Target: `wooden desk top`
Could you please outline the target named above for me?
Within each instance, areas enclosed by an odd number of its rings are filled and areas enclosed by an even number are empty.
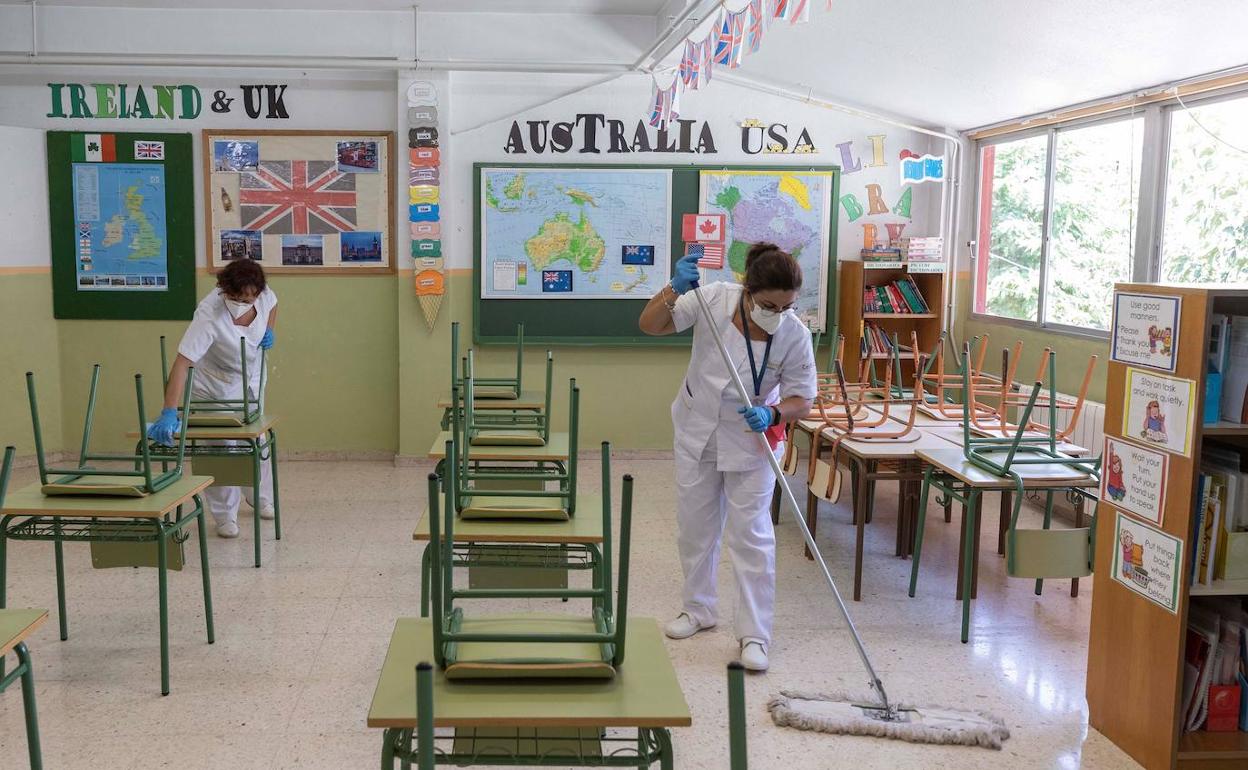
[[[1013,488],[1012,483],[971,464],[964,456],[962,448],[945,442],[942,448],[921,449],[917,454],[919,458],[964,483],[977,488],[990,489]],[[1070,466],[1058,464],[1028,464],[1013,466],[1024,481],[1024,488],[1085,487],[1097,486],[1099,482],[1095,477]]]
[[[548,520],[456,519],[453,536],[454,542],[527,543],[576,544],[602,543],[603,539],[601,496],[597,494],[579,494],[577,498],[576,513],[567,521]],[[428,508],[426,507],[413,534],[413,541],[430,541]]]
[[[244,426],[202,426],[189,428],[187,435],[188,440],[200,440],[251,439],[262,438],[278,421],[278,417],[274,415],[263,414],[254,422]],[[141,435],[137,432],[132,431],[126,433],[127,438],[137,439]]]
[[[924,428],[925,432],[938,436],[952,443],[962,446],[964,433],[961,424]],[[1091,452],[1087,448],[1068,442],[1064,441],[1057,444],[1057,450],[1063,454],[1083,457],[1090,456]],[[1041,434],[1027,434],[1037,437]]]
[[[474,398],[474,408],[479,411],[486,410],[510,410],[531,411],[545,408],[546,396],[544,391],[532,390],[524,390],[517,399]],[[437,408],[445,410],[451,408],[453,404],[451,396],[448,392],[437,401]]]
[[[53,516],[77,516],[101,518],[159,518],[188,501],[213,483],[212,476],[184,476],[161,492],[143,497],[65,496],[45,496],[42,492],[42,485],[38,482],[8,494],[0,511],[2,515]],[[95,477],[101,480],[116,480],[133,484],[133,479],[115,479],[111,477]]]
[[[0,656],[6,655],[27,638],[41,625],[48,619],[48,609],[0,609]]]
[[[567,432],[556,432],[552,431],[545,446],[473,446],[470,451],[470,459],[496,461],[566,461],[569,456],[569,437]],[[443,431],[438,434],[427,456],[432,459],[444,459],[446,442],[451,440],[451,431]]]
[[[630,617],[626,637],[626,658],[614,679],[558,682],[546,680],[447,682],[442,671],[434,667],[433,701],[436,727],[680,727],[692,725],[691,714],[654,618]],[[416,728],[415,668],[418,662],[433,662],[431,620],[401,617],[396,623],[367,719],[368,728]]]

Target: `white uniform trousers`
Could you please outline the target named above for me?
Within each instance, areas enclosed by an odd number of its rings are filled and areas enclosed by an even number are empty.
[[[204,491],[204,501],[218,526],[236,521],[240,502],[244,493],[253,506],[251,486],[243,488],[213,485]],[[193,387],[192,397],[196,399],[214,399],[239,398],[241,394],[241,378],[228,378],[220,376],[206,376],[197,371]],[[273,495],[270,460],[262,459],[260,465],[260,505],[272,505]],[[245,442],[231,440],[219,442],[226,445],[241,445]],[[262,448],[265,442],[260,441]]]
[[[770,513],[770,503],[775,477],[770,465],[747,471],[718,471],[716,465],[717,449],[713,433],[699,459],[695,459],[677,449],[675,456],[678,514],[678,546],[684,575],[683,610],[700,625],[707,626],[718,623],[716,579],[721,537],[725,536],[737,587],[737,604],[735,612],[735,632],[738,639],[756,639],[770,645],[775,599],[775,538]]]

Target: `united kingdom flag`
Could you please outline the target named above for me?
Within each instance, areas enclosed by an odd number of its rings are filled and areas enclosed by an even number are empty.
[[[243,229],[278,234],[329,234],[357,229],[355,175],[339,172],[333,161],[262,161],[256,171],[240,174],[240,215]]]

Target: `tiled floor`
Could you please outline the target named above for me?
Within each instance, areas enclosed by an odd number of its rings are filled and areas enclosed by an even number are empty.
[[[365,715],[395,617],[418,614],[418,551],[409,536],[423,505],[426,468],[397,469],[385,463],[293,463],[283,464],[284,540],[275,544],[265,522],[264,567],[253,569],[249,508],[242,509],[243,536],[233,541],[210,538],[217,643],[206,645],[195,543],[188,543],[189,566],[170,577],[172,695],[160,697],[155,574],[150,570],[92,571],[86,546],[66,546],[70,640],[57,641],[55,616],[31,639],[46,768],[361,768],[377,766],[381,735],[365,727]],[[905,597],[910,562],[893,557],[895,498],[883,489],[868,534],[863,601],[850,607],[878,668],[895,698],[994,711],[1006,720],[1013,734],[1002,752],[804,733],[772,726],[764,704],[781,687],[862,691],[866,680],[821,579],[803,555],[795,523],[784,519],[778,531],[778,599],[772,671],[747,679],[751,768],[794,770],[840,768],[1129,768],[1137,765],[1088,725],[1083,691],[1091,585],[1071,600],[1067,581],[1051,581],[1043,597],[1034,597],[1030,582],[1007,580],[995,551],[995,523],[984,526],[984,556],[970,645],[958,643],[958,606],[953,599],[957,526],[931,516],[918,598]],[[667,618],[678,609],[680,576],[676,555],[671,461],[616,459],[614,473],[637,476],[631,613]],[[694,716],[694,727],[674,731],[677,769],[727,767],[724,668],[736,649],[726,617],[720,629],[668,645]],[[52,548],[45,543],[10,543],[9,606],[55,606]],[[819,542],[845,594],[851,583],[853,533],[845,503],[821,508]],[[24,767],[25,746],[20,695],[16,686],[0,697],[0,768]],[[730,572],[725,564],[719,583],[731,612]],[[586,485],[598,484],[594,463],[587,463]],[[34,479],[28,470],[15,475],[14,488]]]

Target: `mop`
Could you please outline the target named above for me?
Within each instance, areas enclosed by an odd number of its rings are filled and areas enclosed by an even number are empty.
[[[868,683],[875,696],[870,698],[855,698],[842,693],[818,693],[787,690],[772,698],[769,708],[776,725],[830,733],[885,737],[920,743],[955,744],[999,749],[1009,733],[1001,719],[985,713],[890,702],[882,681],[878,676],[838,589],[799,508],[781,467],[762,433],[756,435],[762,450],[769,460],[786,503],[830,589],[868,677]],[[748,405],[751,400],[713,319],[708,304],[695,283],[694,290],[704,318],[741,399]]]

